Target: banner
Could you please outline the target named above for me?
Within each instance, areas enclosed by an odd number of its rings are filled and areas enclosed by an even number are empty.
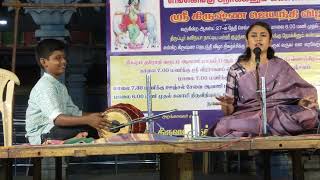
[[[229,67],[236,62],[237,58],[245,49],[245,32],[251,24],[257,21],[263,21],[269,23],[273,31],[273,37],[272,46],[275,50],[277,56],[282,58],[289,62],[296,71],[307,81],[320,88],[320,20],[320,3],[312,0],[286,1],[274,0],[142,0],[110,0],[107,7],[107,45],[108,83],[109,105],[120,103],[130,103],[145,112],[147,111],[146,88],[146,75],[151,74],[152,96],[152,108],[154,115],[173,109],[178,109],[177,112],[167,115],[156,121],[156,132],[168,135],[183,135],[183,125],[191,122],[192,110],[198,110],[202,123],[203,133],[222,116],[219,106],[215,105],[216,101],[215,96],[222,95],[225,91],[226,77]]]

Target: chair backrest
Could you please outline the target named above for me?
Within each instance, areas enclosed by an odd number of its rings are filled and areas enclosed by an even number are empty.
[[[17,76],[12,72],[4,69],[0,69],[0,109],[2,116],[3,126],[4,142],[4,146],[12,146],[12,127],[13,121],[12,123],[13,115],[13,100],[14,90],[15,84],[20,85],[20,82]],[[5,100],[4,97],[4,90],[5,92]]]

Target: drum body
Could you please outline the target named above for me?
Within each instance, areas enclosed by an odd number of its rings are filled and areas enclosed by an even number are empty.
[[[121,124],[127,124],[133,121],[138,118],[144,117],[143,113],[138,109],[132,105],[128,104],[121,103],[116,105],[115,105],[108,108],[106,110],[104,113],[105,118],[112,122],[113,121],[117,121]],[[144,133],[146,128],[146,123],[144,122],[140,122],[121,128],[119,132],[114,133],[108,131],[104,129],[98,130],[98,131],[100,138],[107,138],[112,136],[116,134],[137,133]]]

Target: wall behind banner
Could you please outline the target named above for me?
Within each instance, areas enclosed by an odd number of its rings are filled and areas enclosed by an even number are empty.
[[[143,111],[147,111],[146,90],[146,74],[151,74],[152,80],[152,107],[155,114],[174,109],[178,109],[178,111],[169,115],[164,115],[161,119],[156,121],[156,131],[161,134],[174,135],[183,135],[183,125],[191,122],[191,116],[192,110],[199,110],[203,131],[214,124],[222,114],[219,106],[213,105],[216,101],[215,96],[224,94],[225,89],[226,77],[228,69],[245,49],[245,32],[251,24],[257,21],[264,21],[272,25],[273,35],[273,47],[276,51],[276,55],[288,61],[301,76],[320,89],[320,3],[315,1],[301,1],[288,4],[281,1],[269,1],[249,3],[223,3],[212,1],[203,1],[196,3],[178,3],[181,1],[167,0],[133,0],[131,4],[126,0],[110,0],[107,7],[107,52],[109,105],[120,103],[130,103]]]

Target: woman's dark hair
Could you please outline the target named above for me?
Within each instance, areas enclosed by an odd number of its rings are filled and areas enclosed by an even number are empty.
[[[259,21],[250,25],[250,26],[246,32],[246,39],[248,39],[248,36],[250,32],[254,26],[260,26],[264,28],[268,31],[270,39],[271,41],[272,37],[272,31],[270,25],[264,22]],[[248,61],[250,59],[251,55],[251,51],[249,47],[247,47],[244,53],[238,57],[238,63],[241,60]],[[271,47],[269,47],[267,51],[267,58],[270,59],[274,58],[275,56],[275,52],[273,48]]]
[[[40,62],[40,59],[43,58],[48,59],[50,55],[52,55],[53,52],[59,50],[64,51],[65,49],[65,43],[62,41],[55,39],[45,39],[41,41],[40,41],[37,46],[35,51],[35,55],[38,65],[42,68],[43,68]]]

